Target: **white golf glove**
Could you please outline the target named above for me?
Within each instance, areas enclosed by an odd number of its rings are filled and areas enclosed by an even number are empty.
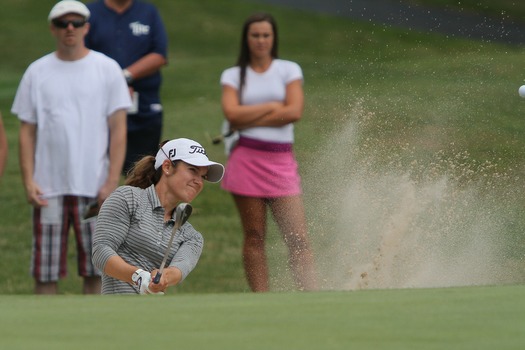
[[[132,280],[139,289],[139,293],[142,294],[148,294],[148,286],[151,281],[151,274],[148,272],[141,269],[139,269],[134,272],[132,276]]]
[[[135,284],[139,289],[139,292],[141,295],[146,294],[164,295],[164,293],[162,292],[154,292],[149,289],[149,285],[151,281],[151,273],[143,270],[141,269],[137,269],[132,276],[132,279]]]

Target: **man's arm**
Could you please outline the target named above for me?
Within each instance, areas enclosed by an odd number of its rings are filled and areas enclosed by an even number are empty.
[[[126,68],[131,74],[133,80],[137,80],[151,75],[160,70],[163,66],[167,64],[167,61],[165,57],[157,53],[151,53],[146,55]]]
[[[34,171],[37,129],[37,125],[25,122],[22,121],[19,133],[19,160],[22,178],[28,202],[37,207],[43,206],[47,205],[47,200],[42,199],[41,197],[43,193],[33,178]]]
[[[116,111],[109,117],[108,122],[110,133],[109,156],[109,170],[107,179],[105,183],[99,191],[98,198],[99,205],[118,187],[120,179],[120,175],[123,167],[126,150],[126,135],[127,131],[126,122],[126,111],[122,109]]]

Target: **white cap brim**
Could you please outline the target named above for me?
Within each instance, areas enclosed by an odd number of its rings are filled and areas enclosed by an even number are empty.
[[[214,183],[220,182],[224,174],[224,167],[222,164],[210,161],[206,162],[200,162],[196,160],[195,161],[191,159],[190,160],[184,159],[186,160],[181,160],[191,165],[204,167],[204,166],[208,167],[208,170],[206,178],[207,181]]]

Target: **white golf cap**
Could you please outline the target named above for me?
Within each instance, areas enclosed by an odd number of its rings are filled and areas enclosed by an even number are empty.
[[[54,19],[58,18],[69,13],[73,13],[78,14],[82,16],[87,20],[90,16],[90,12],[88,8],[82,2],[74,0],[62,0],[57,3],[51,10],[48,17],[48,20],[51,21]]]
[[[163,162],[167,159],[172,161],[181,160],[191,165],[203,167],[208,166],[207,181],[214,183],[219,182],[222,178],[224,174],[224,167],[222,164],[211,161],[208,158],[205,149],[198,143],[192,140],[185,138],[180,138],[169,141],[160,148],[155,158],[155,170],[162,166]]]

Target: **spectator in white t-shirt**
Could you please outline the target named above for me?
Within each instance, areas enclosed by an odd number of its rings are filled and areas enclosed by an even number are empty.
[[[89,29],[89,11],[83,3],[73,0],[64,0],[57,3],[51,10],[48,17],[51,32],[56,40],[56,51],[46,55],[32,63],[25,72],[18,89],[12,109],[21,122],[19,137],[20,166],[28,202],[33,206],[33,251],[31,268],[37,294],[57,294],[57,281],[67,275],[67,240],[70,227],[74,229],[77,242],[78,260],[78,273],[84,279],[83,291],[86,295],[100,293],[100,272],[92,265],[92,235],[95,225],[95,217],[84,221],[83,214],[92,202],[100,205],[119,184],[125,154],[126,136],[126,110],[131,104],[128,88],[119,66],[115,61],[100,53],[87,49],[84,45],[84,38]]]

